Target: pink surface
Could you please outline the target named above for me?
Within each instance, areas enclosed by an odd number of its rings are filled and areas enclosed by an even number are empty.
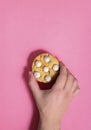
[[[68,0],[64,1],[54,0],[37,1],[33,0],[29,1],[30,0],[0,0],[0,130],[28,130],[30,124],[32,125],[31,130],[36,130],[38,119],[38,113],[32,99],[31,92],[29,92],[22,75],[24,70],[24,68],[27,64],[27,59],[32,51],[39,49],[44,49],[50,52],[58,57],[65,63],[74,75],[78,78],[81,91],[79,95],[75,99],[72,103],[63,121],[62,126],[62,130],[91,130],[91,100],[90,102],[91,94],[90,96],[91,88],[91,29],[91,0]],[[34,117],[33,114],[33,109],[35,113],[36,112]],[[32,122],[32,117],[34,118]]]

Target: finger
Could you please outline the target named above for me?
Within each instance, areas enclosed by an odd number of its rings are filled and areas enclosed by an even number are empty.
[[[75,80],[77,78],[72,74],[68,68],[67,67],[68,72],[74,77]]]
[[[32,73],[33,72],[29,72],[29,77],[30,75],[29,81],[29,85],[35,98],[37,99],[39,97],[40,93],[40,91],[41,91],[37,82],[35,78]]]
[[[72,87],[74,79],[73,75],[69,72],[69,69],[68,72],[67,81],[64,87],[65,92],[66,91],[70,91]]]
[[[73,84],[72,88],[72,92],[73,92],[77,89],[75,88],[79,88],[78,82],[75,78]]]
[[[73,96],[75,96],[80,92],[80,88],[77,87],[73,93]]]
[[[66,82],[67,78],[67,70],[65,65],[61,62],[60,65],[60,73],[54,85],[55,88],[63,88]]]

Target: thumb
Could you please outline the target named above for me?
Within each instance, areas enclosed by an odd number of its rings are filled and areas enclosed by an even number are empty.
[[[40,91],[41,91],[37,82],[33,74],[31,73],[33,72],[29,72],[29,85],[33,94],[34,98],[37,99],[38,99],[38,98],[40,95]]]

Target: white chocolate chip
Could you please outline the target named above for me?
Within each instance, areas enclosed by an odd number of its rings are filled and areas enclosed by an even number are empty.
[[[44,72],[48,72],[49,70],[49,68],[45,66],[43,69]]]
[[[36,67],[40,67],[42,65],[41,62],[42,61],[36,61],[35,65],[36,63]]]
[[[35,78],[39,78],[40,77],[40,73],[36,71],[35,73],[34,71],[34,74]]]
[[[50,63],[50,59],[51,60],[49,56],[45,56],[44,59],[44,61],[48,63],[49,61]]]
[[[59,69],[59,65],[55,64],[53,66],[53,70],[56,71],[60,70]]]
[[[50,82],[51,80],[51,76],[47,75],[46,77],[45,75],[45,80],[46,82]]]

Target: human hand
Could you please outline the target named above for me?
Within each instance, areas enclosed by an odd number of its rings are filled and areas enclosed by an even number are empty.
[[[30,74],[30,77],[29,84],[33,94],[39,111],[40,117],[40,123],[39,130],[59,130],[60,128],[60,121],[62,120],[63,116],[67,110],[72,100],[78,93],[80,89],[79,90],[78,81],[76,79],[69,71],[62,62],[61,64],[60,62],[60,73],[55,83],[52,87],[51,89],[47,90],[40,90],[39,86],[37,82],[32,73],[33,72],[28,73]]]

